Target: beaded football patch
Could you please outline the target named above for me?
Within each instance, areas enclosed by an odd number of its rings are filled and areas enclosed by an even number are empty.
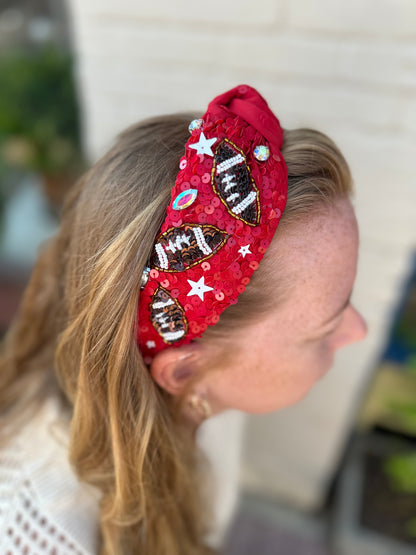
[[[181,272],[190,267],[205,260],[217,252],[224,244],[228,237],[227,233],[212,225],[204,224],[183,224],[177,227],[172,227],[160,235],[157,240],[150,261],[151,266],[159,270],[170,272]]]
[[[260,212],[259,193],[251,174],[243,151],[230,141],[224,138],[215,150],[213,169],[212,167],[212,184],[215,191],[221,199],[230,214],[250,225],[254,226],[258,224],[260,220]]]
[[[155,329],[166,343],[173,343],[181,339],[188,332],[188,327],[184,309],[180,306],[179,302],[170,295],[163,287],[159,287],[155,292],[152,298],[150,306],[150,319]]]

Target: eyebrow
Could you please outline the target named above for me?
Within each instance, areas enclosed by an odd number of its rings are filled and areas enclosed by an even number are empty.
[[[350,303],[352,294],[352,292],[351,292],[346,300],[340,309],[339,309],[329,318],[320,326],[324,327],[334,320],[337,317],[345,310]]]

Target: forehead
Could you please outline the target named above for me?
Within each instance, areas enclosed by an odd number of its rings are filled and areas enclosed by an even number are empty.
[[[324,321],[345,302],[351,292],[355,278],[358,252],[358,229],[353,207],[348,199],[341,199],[331,205],[287,225],[277,232],[266,254],[270,264],[276,266],[276,275],[283,272],[286,281],[289,285],[284,305],[298,310],[292,310],[292,315],[306,310],[312,321]]]

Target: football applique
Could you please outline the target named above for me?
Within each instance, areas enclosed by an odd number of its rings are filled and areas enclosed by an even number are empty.
[[[150,265],[156,269],[168,272],[180,272],[210,257],[222,247],[228,238],[228,234],[212,225],[204,224],[193,224],[189,223],[176,227],[172,227],[158,237],[150,261]]]
[[[259,192],[251,175],[243,151],[226,138],[218,146],[215,151],[213,168],[212,169],[212,185],[214,190],[226,206],[229,213],[239,219],[250,225],[256,225],[260,222],[259,197]]]
[[[152,298],[150,306],[150,319],[155,329],[166,343],[173,343],[181,339],[187,332],[187,322],[184,311],[176,299],[172,298],[170,294],[164,288],[159,287],[155,292]]]

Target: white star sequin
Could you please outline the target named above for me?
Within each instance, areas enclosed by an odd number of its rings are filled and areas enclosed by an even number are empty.
[[[187,280],[190,286],[191,286],[191,290],[188,292],[187,296],[196,295],[198,295],[203,302],[204,298],[204,293],[213,289],[212,287],[205,285],[204,281],[205,279],[206,278],[202,277],[196,282],[191,280]]]
[[[151,348],[155,348],[156,346],[155,342],[153,341],[148,341],[147,340],[146,345],[149,349]]]
[[[253,253],[249,250],[250,244],[241,247],[238,252],[242,254],[243,258],[245,258],[246,254],[251,254]]]
[[[195,149],[197,152],[197,154],[206,154],[213,157],[215,155],[212,151],[211,147],[217,140],[217,138],[207,139],[204,134],[205,133],[201,132],[199,140],[197,143],[189,145],[189,148]]]

